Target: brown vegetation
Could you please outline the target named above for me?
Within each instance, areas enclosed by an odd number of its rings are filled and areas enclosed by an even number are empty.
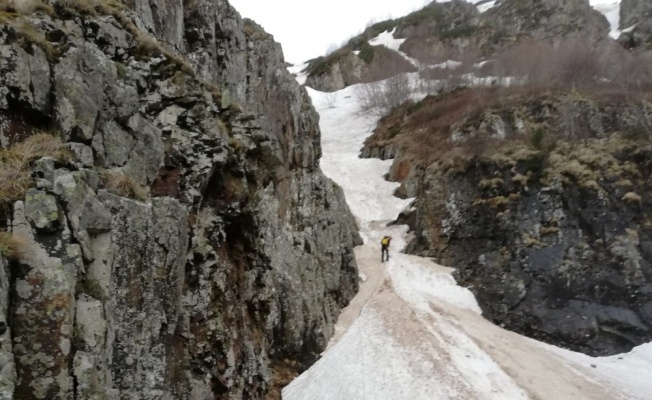
[[[607,41],[595,44],[578,38],[571,38],[554,44],[534,41],[523,41],[498,56],[493,67],[495,76],[509,76],[523,78],[523,83],[540,86],[582,89],[589,89],[600,83],[609,83],[620,88],[636,88],[649,87],[652,82],[652,61],[649,54],[627,51],[613,41]]]
[[[281,393],[282,389],[298,376],[300,367],[296,362],[286,359],[281,362],[275,363],[272,368],[273,373],[270,391],[268,393],[266,399],[271,400],[279,400],[282,398]]]
[[[106,170],[101,172],[100,176],[102,177],[103,186],[118,195],[124,197],[136,199],[144,202],[147,198],[147,189],[142,186],[131,177],[121,172],[117,171]]]
[[[15,260],[21,257],[25,253],[29,243],[25,240],[8,232],[0,231],[0,255],[5,258],[9,260]]]
[[[566,185],[574,185],[588,191],[604,194],[604,188],[614,185],[633,186],[641,184],[642,176],[637,166],[626,160],[622,155],[650,149],[649,141],[652,136],[652,124],[646,123],[646,110],[652,97],[650,93],[634,87],[629,88],[608,83],[597,83],[592,86],[568,92],[556,87],[529,85],[506,87],[460,88],[449,93],[427,97],[419,103],[405,103],[382,119],[375,132],[365,143],[371,148],[391,146],[399,149],[402,160],[424,166],[437,163],[443,172],[462,172],[472,165],[487,163],[501,169],[511,170],[511,181],[520,188],[539,183],[549,185],[559,182]],[[631,120],[636,127],[635,135],[631,130],[619,131],[595,132],[588,126],[582,126],[581,121],[589,115],[614,112],[619,109],[634,110],[643,115],[638,122]],[[502,194],[503,177],[485,176],[478,181],[478,187],[491,195]],[[504,207],[507,203],[500,197],[478,200],[494,208]],[[497,126],[508,125],[502,135],[492,131],[491,121],[498,121]],[[638,198],[630,193],[621,200],[636,205]]]
[[[23,198],[26,191],[33,186],[29,164],[34,161],[42,157],[52,157],[56,159],[63,160],[69,159],[70,155],[63,145],[58,137],[45,133],[38,133],[17,144],[12,147],[0,150],[0,203],[12,202]]]
[[[441,90],[448,90],[465,85],[477,86],[482,85],[509,85],[532,86],[545,89],[582,90],[592,90],[596,85],[601,86],[610,85],[619,89],[621,94],[628,95],[629,91],[640,92],[652,88],[652,57],[649,53],[626,50],[611,40],[595,43],[576,37],[569,38],[553,43],[530,40],[522,40],[491,59],[478,64],[482,59],[481,51],[472,47],[459,51],[441,45],[428,47],[427,43],[423,46],[411,51],[410,55],[430,65],[419,72],[423,81],[419,88],[419,92],[432,93]],[[454,67],[442,68],[432,66],[452,59],[460,64]],[[473,78],[491,78],[481,82],[473,82]]]

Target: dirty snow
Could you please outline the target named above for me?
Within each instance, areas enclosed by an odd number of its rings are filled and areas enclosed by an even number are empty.
[[[325,94],[308,89],[321,118],[323,156],[321,162],[322,171],[341,186],[358,223],[365,244],[355,250],[362,280],[359,292],[339,318],[334,336],[320,360],[283,390],[285,400],[390,400],[477,399],[484,400],[555,399],[624,399],[649,400],[652,395],[652,372],[652,344],[644,345],[625,355],[603,358],[594,358],[553,347],[502,329],[485,320],[472,293],[456,284],[449,269],[427,259],[399,253],[409,240],[406,226],[385,226],[412,202],[394,197],[392,193],[398,185],[384,180],[383,176],[389,169],[391,161],[358,158],[359,151],[375,125],[377,119],[359,112],[354,87],[338,92],[335,108],[330,108]],[[391,260],[381,264],[378,242],[385,233],[393,236]]]

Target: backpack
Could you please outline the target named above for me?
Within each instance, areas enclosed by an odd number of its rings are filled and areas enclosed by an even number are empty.
[[[381,245],[386,246],[388,246],[390,241],[389,237],[383,237],[383,239],[381,241]]]

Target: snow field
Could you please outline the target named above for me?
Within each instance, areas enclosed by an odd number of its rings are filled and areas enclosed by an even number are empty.
[[[319,361],[284,389],[283,398],[287,400],[409,400],[458,399],[462,400],[579,399],[652,399],[652,380],[638,378],[652,375],[652,345],[641,346],[627,355],[597,359],[544,344],[505,330],[485,320],[472,293],[456,284],[451,275],[452,269],[435,264],[431,260],[399,253],[408,241],[407,226],[385,226],[411,203],[411,199],[402,200],[391,195],[398,185],[382,179],[392,162],[357,157],[365,139],[371,134],[378,119],[359,113],[354,87],[338,91],[335,107],[331,108],[326,94],[307,88],[321,117],[323,158],[320,165],[325,174],[341,186],[360,229],[365,244],[355,250],[361,278],[360,291],[339,318],[333,339]],[[379,240],[385,233],[393,236],[389,263],[380,263]]]

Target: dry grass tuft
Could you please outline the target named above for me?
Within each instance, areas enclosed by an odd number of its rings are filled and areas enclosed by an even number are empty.
[[[521,174],[517,174],[513,177],[512,178],[512,182],[521,186],[526,187],[529,179],[527,176]]]
[[[543,244],[540,239],[529,235],[525,234],[522,239],[524,244],[528,247],[531,248],[539,248],[543,247]]]
[[[33,186],[29,164],[34,161],[43,157],[51,157],[60,160],[66,160],[70,158],[69,152],[63,145],[60,139],[52,135],[45,133],[38,133],[19,143],[8,149],[4,149],[0,150],[0,202],[12,202],[23,198],[26,191]]]
[[[21,142],[16,144],[8,150],[11,153],[20,158],[23,163],[28,163],[43,157],[51,157],[60,160],[65,160],[70,158],[70,154],[59,138],[49,133],[40,132]]]
[[[141,201],[145,201],[148,195],[147,190],[143,187],[131,177],[120,172],[114,171],[102,171],[101,176],[104,183],[104,187],[114,192],[119,196],[133,198]]]
[[[15,159],[3,160],[0,154],[0,202],[4,203],[9,202],[13,202],[23,198],[27,190],[33,186],[33,182],[30,171],[27,165],[20,162]]]
[[[180,70],[189,75],[194,75],[194,71],[188,62],[179,55],[163,47],[156,39],[149,35],[140,31],[135,34],[137,45],[137,52],[142,55],[154,55],[161,54],[177,66]]]
[[[541,227],[539,231],[540,235],[542,236],[555,234],[559,232],[561,230],[557,227],[553,226],[548,226],[550,227]]]
[[[119,12],[126,9],[124,5],[114,0],[58,0],[54,5],[61,11],[82,16],[111,15],[115,12]]]
[[[291,360],[287,359],[275,364],[272,369],[273,371],[271,387],[266,399],[271,400],[281,400],[281,394],[282,388],[286,386],[299,375],[299,365]]]
[[[494,190],[499,188],[499,187],[503,186],[504,182],[503,179],[499,178],[496,178],[492,179],[485,179],[481,180],[478,184],[479,189],[490,189]]]
[[[622,201],[624,201],[631,204],[641,204],[642,200],[641,196],[634,192],[628,192],[623,196]]]
[[[4,2],[0,3],[0,24],[9,23],[19,18],[20,16],[31,15],[35,13],[44,13],[48,15],[54,15],[54,8],[50,5],[41,0],[9,0]]]
[[[20,237],[14,235],[8,232],[0,231],[0,254],[5,258],[9,260],[16,260],[23,256],[22,255],[26,253],[29,243],[24,239]]]

